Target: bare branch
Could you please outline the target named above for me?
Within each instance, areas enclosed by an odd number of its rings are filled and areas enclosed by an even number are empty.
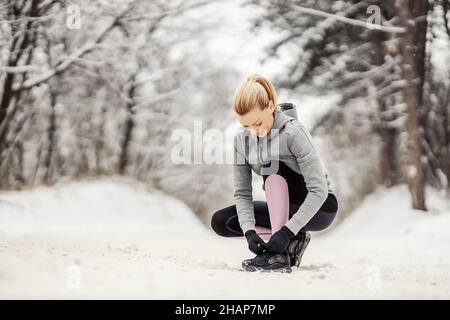
[[[18,73],[35,72],[41,69],[37,66],[33,65],[23,65],[21,66],[0,66],[0,72],[11,73]]]
[[[292,7],[297,11],[303,13],[322,17],[326,18],[330,18],[351,25],[363,27],[371,30],[375,30],[390,33],[405,33],[406,29],[402,27],[383,26],[383,25],[372,24],[362,21],[345,17],[338,14],[332,14],[322,11],[310,8],[303,7],[298,5],[292,4]]]
[[[109,87],[118,94],[119,97],[126,103],[130,103],[131,101],[125,94],[110,81],[106,78],[102,76],[99,72],[95,72],[90,70],[83,65],[78,62],[80,61],[76,61],[75,63],[74,61],[74,66],[78,68],[86,74],[95,78],[100,79]]]
[[[2,23],[7,23],[11,24],[15,23],[30,22],[38,21],[42,22],[45,21],[49,21],[55,17],[56,15],[56,13],[55,13],[44,16],[37,16],[39,17],[31,16],[25,16],[20,18],[8,20],[3,20]]]
[[[28,80],[22,85],[16,85],[13,87],[13,91],[17,91],[29,89],[33,87],[41,84],[48,80],[54,76],[64,71],[71,66],[74,61],[95,49],[97,44],[103,41],[106,36],[117,24],[120,20],[131,8],[133,4],[130,4],[125,10],[116,17],[113,20],[96,38],[90,41],[83,46],[77,50],[64,60],[57,63],[54,69],[49,70],[43,74],[34,78]]]
[[[203,1],[178,7],[171,9],[165,10],[165,11],[152,14],[150,13],[142,14],[126,17],[124,20],[128,21],[137,20],[158,19],[156,20],[169,16],[175,16],[192,9],[211,4],[212,3],[220,1],[218,0],[205,0],[207,1]]]
[[[399,58],[401,57],[397,56],[395,58],[385,62],[385,63],[379,66],[370,69],[370,70],[363,72],[354,72],[350,74],[344,76],[343,78],[348,81],[353,81],[361,79],[366,79],[374,77],[378,75],[380,75],[385,76],[386,72],[399,63],[401,59]]]

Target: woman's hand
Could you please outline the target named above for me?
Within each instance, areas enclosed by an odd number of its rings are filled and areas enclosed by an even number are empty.
[[[285,226],[283,226],[283,227],[272,235],[270,239],[267,243],[264,243],[264,247],[269,251],[277,253],[282,253],[286,251],[291,240],[295,235],[294,233]]]
[[[244,234],[247,239],[249,250],[256,254],[260,254],[264,252],[265,250],[264,245],[266,244],[262,238],[257,234],[255,230],[249,230]]]

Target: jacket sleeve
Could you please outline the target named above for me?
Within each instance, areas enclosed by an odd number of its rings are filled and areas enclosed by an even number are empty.
[[[304,201],[295,214],[291,218],[286,225],[294,234],[298,233],[318,211],[325,201],[328,195],[328,190],[325,172],[317,152],[313,144],[311,136],[301,123],[294,123],[288,133],[287,142],[290,152],[295,156],[306,185],[308,192]]]
[[[245,159],[243,154],[239,150],[237,143],[237,137],[234,138],[234,165],[233,163],[234,170],[234,197],[239,223],[244,235],[247,230],[255,230],[255,221],[252,192],[252,176],[250,164]]]

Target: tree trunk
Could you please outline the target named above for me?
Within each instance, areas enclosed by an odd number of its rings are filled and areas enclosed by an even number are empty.
[[[17,110],[17,102],[20,98],[21,92],[13,92],[13,86],[17,77],[12,73],[7,73],[2,86],[0,101],[0,163],[3,161],[1,157],[4,150],[8,148],[6,140],[9,129],[10,122]],[[16,67],[23,54],[28,54],[27,61],[29,62],[33,51],[32,49],[36,40],[35,31],[33,28],[33,20],[31,19],[18,27],[14,27],[12,34],[13,39],[9,48],[7,66],[12,67]],[[38,17],[40,13],[38,9],[39,0],[32,0],[29,11],[25,13],[26,7],[17,7],[13,4],[8,8],[11,19],[23,19],[23,17]],[[22,77],[22,83],[26,77],[26,73]],[[31,50],[26,50],[30,47],[31,45]],[[25,30],[20,30],[21,27]]]
[[[395,119],[381,118],[381,122],[376,129],[381,138],[380,165],[380,183],[381,183],[389,187],[398,183],[398,177],[397,154],[396,150],[397,148],[397,136],[398,134],[397,129],[388,127],[387,122]],[[387,53],[387,48],[384,47],[385,35],[379,32],[373,34],[372,41],[373,52],[372,59],[374,65],[379,66],[383,65],[385,62],[385,56]],[[378,107],[380,114],[385,114],[388,109],[385,96],[378,96],[377,101]],[[380,80],[375,78],[376,85],[379,85]]]
[[[135,88],[135,82],[136,74],[133,74],[130,78],[128,91],[127,96],[129,98],[129,102],[126,103],[127,119],[126,117],[125,124],[124,135],[121,148],[121,153],[119,165],[119,173],[124,175],[129,159],[129,146],[134,126],[133,110],[132,109],[134,105],[133,100]]]
[[[450,28],[449,21],[447,15],[450,11],[450,4],[449,0],[441,0],[440,2],[442,5],[443,11],[444,25],[447,33],[450,38]]]
[[[407,106],[408,117],[406,128],[408,135],[406,162],[405,173],[412,199],[412,207],[415,209],[426,210],[425,199],[425,179],[423,164],[421,160],[422,156],[422,134],[420,126],[420,110],[422,106],[422,98],[424,66],[424,56],[423,51],[425,47],[426,25],[426,19],[421,19],[424,21],[414,23],[415,17],[426,16],[428,11],[428,4],[426,0],[409,1],[405,0],[398,0],[396,3],[396,15],[401,26],[407,28],[407,32],[403,33],[400,37],[399,42],[399,50],[402,57],[401,68],[402,77],[406,84],[402,91],[404,101]],[[423,41],[423,43],[416,43],[416,41]],[[411,5],[415,7],[412,10]]]
[[[447,195],[450,199],[450,88],[448,88],[446,98],[444,102],[444,125],[445,129],[444,130],[444,141],[443,152],[444,156],[440,158],[443,163],[442,167],[447,180]]]
[[[44,165],[46,169],[45,180],[48,183],[53,181],[52,171],[53,165],[52,161],[54,153],[55,147],[56,119],[56,109],[55,111],[57,101],[56,94],[50,86],[49,90],[50,98],[50,103],[51,111],[49,119],[49,124],[47,132],[48,136],[48,148],[45,161],[44,160]]]

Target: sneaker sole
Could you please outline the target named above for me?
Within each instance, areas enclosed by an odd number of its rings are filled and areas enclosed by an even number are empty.
[[[290,266],[286,266],[279,263],[274,263],[274,264],[269,267],[270,268],[256,267],[258,266],[244,265],[243,263],[242,267],[244,271],[253,272],[257,271],[264,272],[275,272],[288,273],[292,272],[292,270]]]
[[[301,246],[297,245],[295,249],[295,254],[296,258],[295,263],[295,267],[299,267],[304,253],[306,249],[309,244],[311,238],[311,234],[308,232],[306,232],[304,241],[303,241]]]

